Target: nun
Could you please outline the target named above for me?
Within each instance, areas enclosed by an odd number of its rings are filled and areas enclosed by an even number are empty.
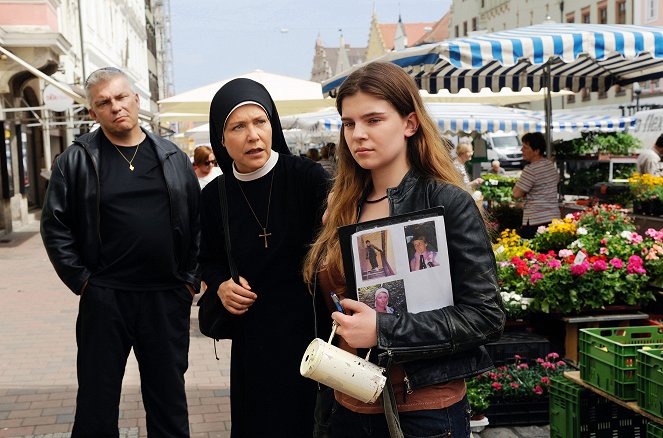
[[[317,386],[312,380],[301,377],[298,367],[308,344],[316,335],[312,296],[303,280],[301,270],[304,257],[320,226],[328,189],[329,176],[318,163],[291,154],[286,143],[274,102],[264,86],[250,79],[238,78],[223,85],[210,103],[210,137],[214,153],[225,177],[231,255],[240,274],[239,285],[231,278],[226,252],[221,215],[218,178],[208,184],[202,192],[200,260],[203,278],[208,287],[207,293],[216,293],[233,322],[230,385],[232,437],[311,437],[313,433],[313,416]],[[318,329],[330,332],[323,322]]]

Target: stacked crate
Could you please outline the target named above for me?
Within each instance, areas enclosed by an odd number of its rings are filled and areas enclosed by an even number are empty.
[[[652,348],[663,348],[663,326],[644,326],[640,327],[629,327],[580,329],[580,376],[586,382],[622,400],[628,401],[637,399],[637,366],[638,350],[645,347]]]

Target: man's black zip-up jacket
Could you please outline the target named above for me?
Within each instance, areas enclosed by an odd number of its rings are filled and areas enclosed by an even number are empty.
[[[410,170],[398,187],[387,189],[391,216],[413,212],[443,205],[454,305],[445,308],[417,313],[388,314],[377,313],[377,348],[380,355],[379,363],[384,364],[389,360],[402,363],[406,374],[406,386],[409,390],[471,376],[492,368],[492,362],[483,345],[499,339],[504,328],[505,314],[498,288],[496,262],[482,217],[472,197],[468,192],[448,183],[438,182],[417,174],[415,170]],[[365,200],[365,193],[359,204]]]
[[[99,154],[102,137],[101,128],[78,138],[56,159],[49,184],[41,218],[41,233],[47,253],[59,277],[74,293],[79,294],[92,273],[99,267],[101,249],[100,226],[100,205]],[[144,130],[155,150],[162,169],[169,195],[171,223],[177,269],[176,278],[198,290],[200,286],[197,258],[200,238],[199,206],[200,202],[200,188],[189,158],[173,143]]]

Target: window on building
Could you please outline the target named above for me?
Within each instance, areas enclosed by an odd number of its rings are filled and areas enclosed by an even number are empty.
[[[599,24],[606,24],[608,23],[607,10],[607,2],[603,2],[599,3],[598,8],[598,16]]]
[[[477,27],[477,18],[475,17],[473,18],[472,19],[472,31],[476,31],[478,30]]]
[[[571,104],[574,103],[575,103],[576,98],[575,94],[571,95],[568,95],[567,98],[567,103]]]
[[[588,24],[590,23],[590,19],[591,17],[590,13],[590,9],[588,6],[587,8],[583,8],[581,12],[581,23]]]
[[[459,37],[460,36],[459,33],[459,26],[457,25],[456,24],[454,29],[455,37]]]
[[[468,24],[466,20],[464,23],[463,21],[463,36],[467,36],[468,32]]]
[[[615,20],[616,24],[626,24],[626,0],[617,0],[616,5],[616,16]]]
[[[606,91],[602,91],[598,92],[598,99],[606,99],[608,96]]]
[[[651,21],[657,21],[658,17],[658,1],[656,0],[647,0],[646,3],[646,21],[650,22]]]
[[[625,89],[619,85],[615,85],[615,96],[617,97],[624,96],[626,93]]]
[[[569,23],[574,23],[575,21],[575,15],[574,13],[570,13],[566,15],[566,22]]]

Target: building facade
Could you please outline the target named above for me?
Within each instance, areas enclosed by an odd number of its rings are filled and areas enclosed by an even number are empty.
[[[166,48],[170,41],[167,25],[168,0],[96,0],[92,2],[81,0],[0,0],[0,125],[4,140],[0,163],[0,235],[12,231],[12,221],[27,222],[30,218],[28,210],[41,207],[53,159],[69,145],[75,137],[89,130],[91,122],[87,114],[83,88],[84,79],[93,71],[103,66],[116,66],[127,72],[141,97],[141,122],[151,126],[158,100],[166,96],[172,69]]]

